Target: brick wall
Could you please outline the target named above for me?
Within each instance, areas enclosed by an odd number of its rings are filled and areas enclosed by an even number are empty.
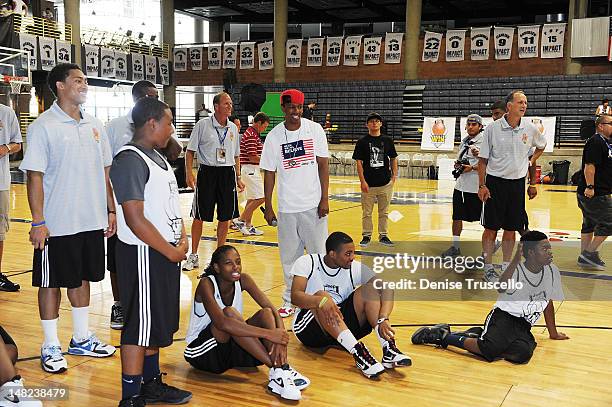
[[[496,61],[491,54],[488,61],[472,61],[468,59],[460,62],[444,62],[445,41],[442,41],[440,61],[435,63],[420,61],[418,68],[419,78],[424,79],[449,78],[524,76],[541,75],[563,75],[565,71],[565,59],[543,59],[539,58],[523,59],[518,59],[517,42],[516,38],[513,42],[512,59],[503,61]],[[363,49],[359,66],[355,67],[342,66],[334,67],[306,67],[306,43],[302,47],[302,66],[298,68],[286,68],[286,82],[316,82],[326,81],[335,82],[349,80],[403,80],[405,53],[400,64],[387,64],[381,63],[377,65],[362,65]],[[175,85],[184,86],[223,85],[223,70],[212,70],[204,69],[200,71],[175,72]],[[273,70],[261,71],[257,69],[246,70],[236,69],[237,83],[273,83]],[[603,58],[583,58],[583,74],[608,73],[612,72],[612,63]],[[469,59],[469,38],[466,38],[466,54]],[[423,41],[422,37],[419,44],[419,59],[422,52]],[[568,39],[566,40],[564,52],[569,53]],[[490,45],[490,55],[493,51],[493,41]],[[255,59],[255,67],[259,66],[256,54]],[[205,59],[208,53],[204,52]],[[384,51],[384,40],[382,47]],[[203,66],[207,66],[206,61]]]

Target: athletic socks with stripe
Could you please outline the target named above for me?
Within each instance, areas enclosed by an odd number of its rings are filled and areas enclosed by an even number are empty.
[[[340,344],[342,346],[350,353],[354,353],[353,352],[355,346],[358,342],[357,340],[350,330],[346,329],[340,333],[336,339]]]

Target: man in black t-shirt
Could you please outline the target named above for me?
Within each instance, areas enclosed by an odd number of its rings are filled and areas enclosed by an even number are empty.
[[[378,113],[372,112],[367,117],[366,125],[368,129],[368,135],[358,140],[352,157],[357,163],[358,173],[361,185],[362,221],[362,239],[359,246],[366,247],[370,242],[373,231],[372,214],[374,203],[378,201],[378,230],[380,243],[387,246],[393,246],[393,242],[389,239],[387,230],[388,210],[392,198],[393,186],[398,174],[397,154],[392,139],[385,136],[381,136],[382,118]]]
[[[601,115],[596,120],[596,134],[587,141],[583,150],[582,163],[583,174],[578,185],[577,194],[578,205],[582,212],[583,218],[581,233],[581,252],[577,262],[579,266],[592,269],[605,270],[605,264],[599,256],[597,249],[612,232],[612,146],[610,145],[612,136],[612,115]]]

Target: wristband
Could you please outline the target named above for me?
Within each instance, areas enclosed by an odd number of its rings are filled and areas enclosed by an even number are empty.
[[[390,319],[386,317],[382,317],[377,320],[377,325],[379,325],[383,323],[384,321],[388,321]]]
[[[324,296],[319,303],[318,308],[322,308],[324,304],[328,301],[328,297],[326,297]]]
[[[529,187],[536,187],[536,185],[534,184],[529,184]]]
[[[116,211],[112,210],[108,210],[108,212],[107,210],[108,214],[116,214]]]
[[[31,225],[31,227],[40,227],[46,224],[45,220],[41,220],[43,221],[36,223],[32,222]]]
[[[481,188],[488,187],[484,184],[482,185],[481,186],[480,184],[479,189]]]

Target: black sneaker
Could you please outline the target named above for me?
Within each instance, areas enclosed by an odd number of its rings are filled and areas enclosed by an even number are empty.
[[[122,306],[119,304],[113,304],[111,311],[110,325],[112,329],[121,330],[124,324],[124,319]]]
[[[369,236],[363,236],[363,237],[359,244],[362,247],[367,247],[371,241],[371,237]]]
[[[394,243],[385,235],[383,235],[379,237],[379,242],[384,245],[387,246],[394,246]]]
[[[452,334],[457,335],[464,336],[470,338],[480,338],[480,337],[484,331],[485,330],[481,327],[472,327],[464,331],[456,332],[452,332]]]
[[[450,333],[450,326],[447,324],[438,324],[432,327],[424,327],[420,328],[413,334],[411,339],[413,344],[431,344],[443,347],[445,348],[446,346],[443,342],[444,338]]]
[[[583,251],[580,255],[577,262],[580,266],[596,270],[605,270],[605,262],[603,262],[599,256],[598,251],[592,252]]]
[[[146,405],[145,400],[142,396],[138,395],[137,395],[130,398],[120,400],[119,407],[142,407]]]
[[[187,403],[192,397],[192,393],[169,385],[162,381],[162,376],[167,374],[165,373],[160,373],[160,374],[146,383],[142,383],[140,394],[145,400],[147,404],[170,404],[175,405]]]
[[[456,246],[451,246],[450,248],[445,251],[441,254],[441,257],[456,257],[461,255],[461,253],[460,248],[454,247]]]
[[[2,273],[0,273],[0,291],[15,292],[20,290],[20,285],[12,282]]]

